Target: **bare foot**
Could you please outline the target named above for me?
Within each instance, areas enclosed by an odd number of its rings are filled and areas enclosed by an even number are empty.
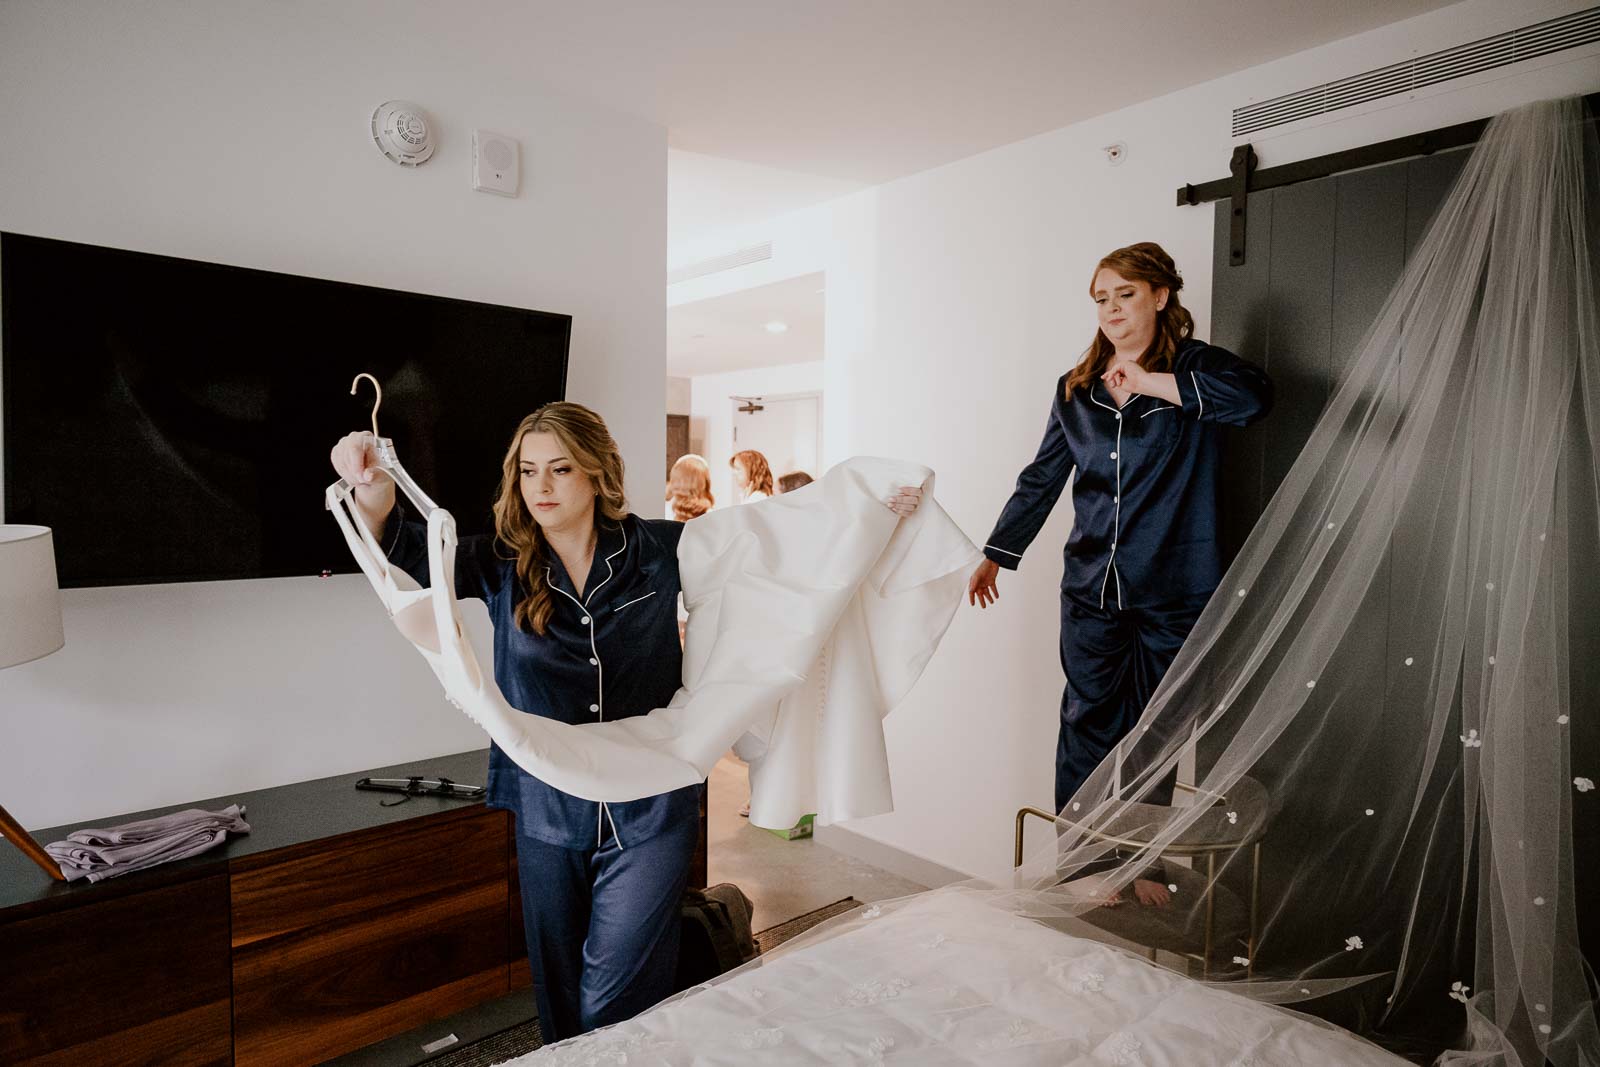
[[[1171,894],[1165,885],[1146,879],[1136,879],[1133,883],[1134,895],[1143,906],[1166,907],[1171,901]]]
[[[1099,907],[1115,907],[1125,902],[1121,891],[1112,891],[1108,886],[1109,879],[1104,875],[1092,874],[1073,879],[1064,886],[1070,891],[1072,899]]]

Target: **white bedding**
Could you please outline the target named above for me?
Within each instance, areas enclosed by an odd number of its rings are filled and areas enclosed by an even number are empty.
[[[618,1026],[536,1051],[511,1063],[533,1067],[609,1065],[894,1064],[940,1067],[944,1065],[1144,1065],[1148,1067],[1248,1067],[1404,1065],[1400,1059],[1336,1027],[1207,986],[1095,941],[1070,936],[986,903],[984,893],[949,888],[911,898],[902,904],[856,912],[852,929],[784,951],[720,983],[691,992]]]

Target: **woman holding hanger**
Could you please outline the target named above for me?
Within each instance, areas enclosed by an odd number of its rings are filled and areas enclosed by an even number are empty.
[[[1096,766],[1134,726],[1221,578],[1223,563],[1218,545],[1222,426],[1244,426],[1266,415],[1272,404],[1272,384],[1263,371],[1228,351],[1192,338],[1193,319],[1177,298],[1183,283],[1171,258],[1158,244],[1146,242],[1114,250],[1097,263],[1088,292],[1096,306],[1099,328],[1080,362],[1056,384],[1043,439],[1034,460],[1022,471],[969,582],[969,602],[985,608],[998,598],[997,570],[1015,569],[1073,474],[1074,527],[1067,541],[1061,593],[1060,660],[1067,677],[1061,702],[1055,788],[1056,811],[1063,811]],[[1167,889],[1152,881],[1136,880],[1133,887],[1142,904],[1166,904]],[[1171,775],[1141,799],[1153,803],[1171,803]]]
[[[494,626],[494,677],[513,708],[575,724],[637,716],[667,705],[681,685],[682,659],[676,612],[680,584],[676,554],[682,523],[630,514],[624,497],[624,461],[602,418],[580,404],[550,403],[520,422],[503,457],[493,536],[462,537],[455,556],[457,594],[485,600]],[[629,1018],[674,992],[682,895],[698,833],[699,785],[625,803],[596,803],[566,794],[538,780],[492,745],[487,804],[513,812],[527,942],[542,1032],[549,1043]],[[340,440],[331,453],[334,467],[351,486],[360,517],[393,561],[424,585],[429,585],[425,527],[405,517],[390,477],[377,470],[372,434],[357,431]],[[885,503],[907,515],[920,503],[920,489],[907,488]]]

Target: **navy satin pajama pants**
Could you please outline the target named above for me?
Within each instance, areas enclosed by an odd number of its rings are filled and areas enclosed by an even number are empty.
[[[558,847],[518,834],[516,844],[526,936],[542,1035],[547,1044],[633,1017],[673,993],[680,945],[681,902],[698,833],[697,820],[683,820],[652,837],[619,849],[609,826],[600,847],[586,850]]]
[[[1061,703],[1061,721],[1056,764],[1056,811],[1061,812],[1097,765],[1133,727],[1193,627],[1210,596],[1190,598],[1157,607],[1118,609],[1111,604],[1100,608],[1098,592],[1091,598],[1063,590],[1060,657],[1067,679]],[[1141,798],[1147,803],[1170,804],[1175,774],[1170,774]]]

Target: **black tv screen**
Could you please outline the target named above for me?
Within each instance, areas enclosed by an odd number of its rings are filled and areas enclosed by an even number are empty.
[[[369,371],[384,385],[378,430],[395,441],[402,463],[437,502],[453,512],[462,533],[488,532],[502,455],[520,418],[564,394],[571,319],[565,315],[428,296],[4,233],[0,240],[0,391],[3,395],[4,520],[52,527],[61,585],[69,587],[314,575],[354,571],[354,562],[323,502],[322,490],[335,479],[327,454],[343,432],[370,427],[371,383],[350,396],[354,375]]]

